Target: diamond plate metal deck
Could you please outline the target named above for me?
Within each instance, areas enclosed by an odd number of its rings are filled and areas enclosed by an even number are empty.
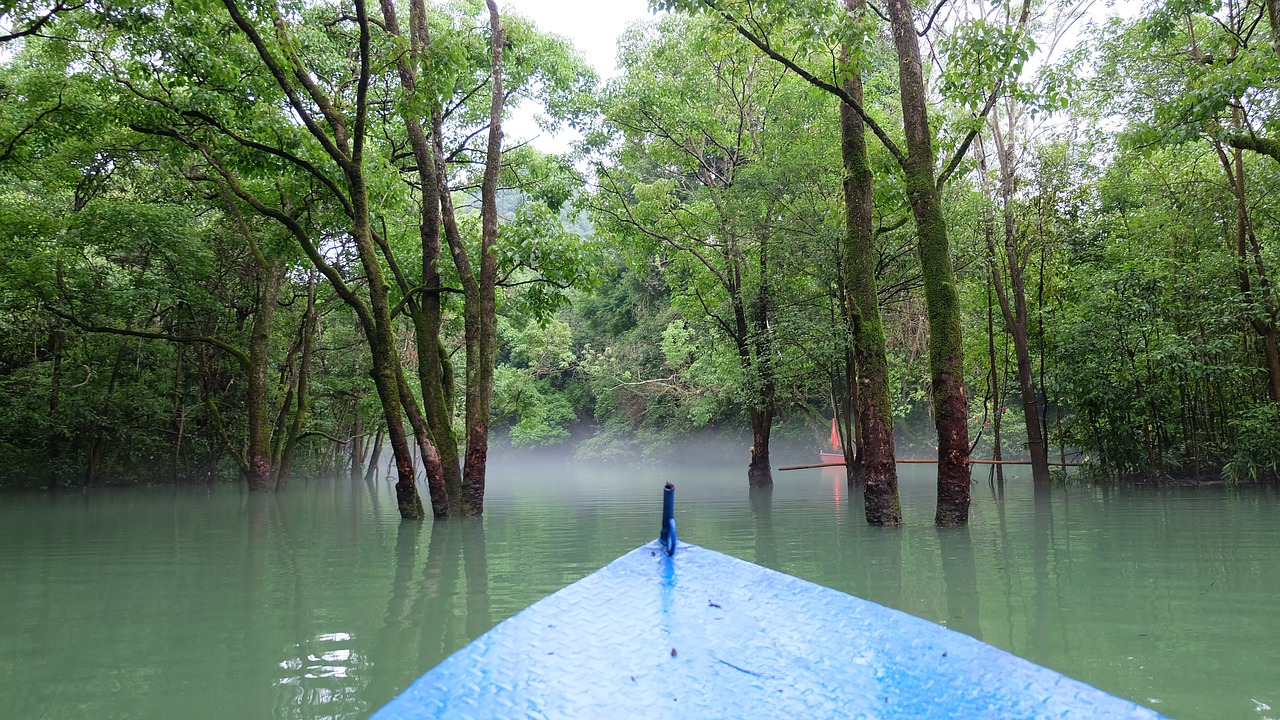
[[[496,718],[853,718],[970,719],[1059,718],[1155,719],[1161,715],[928,621],[697,546],[681,543],[673,558],[664,554],[656,541],[630,553],[507,620],[442,662],[373,716],[377,720]]]

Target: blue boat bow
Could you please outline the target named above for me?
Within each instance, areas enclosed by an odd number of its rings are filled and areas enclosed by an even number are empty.
[[[669,556],[660,540],[635,550],[501,623],[430,671],[373,716],[377,720],[432,718],[851,718],[972,719],[1055,718],[1155,719],[1157,713],[928,621],[682,541]]]

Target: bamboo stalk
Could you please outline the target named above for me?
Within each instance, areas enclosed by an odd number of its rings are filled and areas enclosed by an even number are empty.
[[[845,467],[845,462],[832,462],[815,464],[779,467],[778,471],[783,471],[832,467]],[[997,460],[978,460],[968,460],[969,465],[1030,465],[1031,461]],[[936,464],[938,460],[928,459],[900,459],[895,462],[901,464]],[[1048,465],[1059,467],[1079,467],[1080,463],[1049,462]]]

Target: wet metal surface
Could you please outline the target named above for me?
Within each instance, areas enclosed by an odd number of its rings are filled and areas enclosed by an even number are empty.
[[[626,717],[733,718],[1160,718],[1158,714],[931,622],[684,542],[670,558],[655,541],[630,553],[502,623],[431,670],[373,717],[377,720],[421,718],[585,718]]]

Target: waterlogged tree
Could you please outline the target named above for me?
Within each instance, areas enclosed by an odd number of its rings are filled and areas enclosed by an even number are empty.
[[[592,208],[600,226],[613,232],[641,262],[660,257],[677,305],[690,317],[706,317],[712,330],[727,341],[738,366],[737,392],[749,418],[753,438],[747,476],[751,487],[771,486],[770,439],[778,409],[779,363],[786,363],[786,340],[778,336],[794,323],[780,318],[780,309],[795,292],[786,279],[798,275],[785,269],[795,264],[794,174],[814,151],[806,136],[825,106],[781,68],[750,52],[706,19],[669,16],[654,27],[632,31],[620,56],[625,75],[610,87],[603,102],[607,134],[595,172],[599,182]]]
[[[849,482],[862,481],[867,522],[877,525],[901,525],[900,499],[898,494],[892,408],[889,396],[889,374],[876,273],[877,268],[874,177],[869,163],[864,122],[848,103],[839,106],[845,221],[841,258],[840,309],[849,338],[844,380],[856,410],[845,409],[845,418],[856,412],[857,433],[844,432],[844,451]],[[868,53],[868,43],[845,38],[840,46],[843,78],[840,89],[855,103],[866,104],[862,76]],[[845,0],[844,7],[850,23],[866,23],[866,3],[859,0]],[[851,457],[849,435],[856,435],[856,457]]]
[[[288,233],[358,317],[370,347],[374,383],[380,399],[398,473],[397,500],[402,518],[424,517],[403,419],[399,361],[394,340],[392,307],[384,264],[383,241],[373,223],[379,164],[368,161],[370,110],[370,86],[374,79],[372,41],[373,27],[363,2],[331,24],[321,25],[322,7],[287,13],[277,4],[252,8],[229,0],[219,8],[208,3],[195,12],[149,5],[119,10],[96,62],[130,94],[138,116],[132,125],[141,132],[182,144],[204,163],[209,179],[257,214],[273,219]],[[364,280],[350,277],[326,253],[326,232],[340,231],[353,247]],[[439,478],[438,451],[426,445],[420,447],[429,472]],[[276,108],[286,108],[295,121],[286,123]],[[323,223],[314,222],[323,211],[314,197],[324,198]],[[305,59],[299,47],[313,49]]]
[[[799,36],[798,42],[805,43],[848,32],[832,20],[831,8],[822,3],[759,7],[750,3],[727,0],[685,0],[655,3],[657,7],[715,14],[768,56],[815,86],[834,95],[851,108],[885,147],[901,168],[915,223],[930,327],[930,369],[938,444],[938,505],[935,521],[940,527],[966,524],[969,504],[968,432],[960,310],[940,189],[958,168],[1008,77],[1019,73],[1034,44],[1022,32],[1030,13],[1030,2],[1025,2],[1013,25],[1000,26],[975,22],[956,31],[966,39],[957,46],[971,49],[957,60],[972,63],[964,69],[970,80],[963,96],[956,98],[969,117],[957,135],[956,147],[940,170],[936,165],[927,93],[913,7],[908,0],[892,0],[887,4],[888,20],[898,64],[898,84],[902,126],[901,145],[859,101],[839,86],[837,79],[824,77],[795,62],[796,53],[776,31],[791,21],[813,30]]]
[[[134,432],[132,445],[155,454],[155,443],[137,438],[155,431],[155,426],[128,429],[127,417],[147,417],[173,435],[172,468],[176,476],[201,435],[214,438],[214,448],[225,448],[254,490],[284,481],[272,456],[271,405],[268,374],[272,325],[286,279],[287,258],[270,228],[252,228],[221,197],[196,194],[183,178],[180,167],[161,154],[143,152],[135,135],[104,119],[99,87],[82,73],[69,73],[49,88],[39,79],[58,63],[74,57],[49,43],[30,43],[18,55],[30,68],[8,75],[11,89],[33,100],[27,110],[44,115],[41,125],[15,144],[3,167],[6,257],[2,271],[13,294],[9,312],[24,304],[47,326],[48,412],[57,429],[50,431],[48,452],[54,485],[68,479],[61,465],[66,453],[75,453],[83,463],[82,483],[92,484],[121,470],[120,454],[109,447],[123,433]],[[172,374],[151,393],[138,393],[132,383],[143,365],[140,356],[131,367],[125,360],[134,353],[151,355],[146,365],[171,363]],[[103,378],[101,397],[88,403],[72,403],[70,390],[95,386]],[[66,383],[67,362],[75,355],[90,372],[80,383]],[[58,92],[58,104],[43,107],[37,87]],[[184,400],[193,367],[197,400],[193,407]],[[81,411],[86,404],[94,420],[83,424],[70,417]],[[237,407],[225,423],[220,404]],[[157,349],[155,340],[173,344],[166,350]],[[171,426],[159,420],[168,413]],[[77,352],[76,345],[96,349]]]
[[[411,1],[406,24],[392,2],[385,0],[380,7],[392,48],[399,86],[397,121],[404,130],[403,175],[417,196],[422,275],[415,281],[407,270],[394,272],[403,300],[400,305],[413,322],[424,413],[410,405],[409,416],[416,433],[439,448],[441,479],[432,499],[436,514],[472,515],[481,513],[499,338],[497,320],[500,294],[506,288],[525,287],[520,293],[530,310],[544,318],[564,297],[558,293],[578,280],[585,270],[579,241],[564,230],[556,213],[569,195],[564,187],[565,167],[529,149],[503,152],[501,122],[513,101],[539,90],[536,99],[559,120],[573,114],[594,78],[564,42],[542,34],[518,17],[500,18],[495,4],[487,3],[489,37],[483,41],[468,29],[477,22],[465,6],[429,9],[419,0]],[[461,295],[465,365],[463,435],[466,449],[460,459],[454,424],[454,371],[442,340],[449,293]],[[526,203],[504,220],[500,245],[499,188],[521,187]],[[453,265],[447,283],[440,263],[441,248],[447,248]],[[479,87],[491,86],[487,104],[477,103]],[[487,138],[483,151],[470,144],[479,136]],[[479,228],[468,214],[478,204]],[[462,209],[455,206],[454,193],[466,198]]]
[[[228,1],[193,14],[153,7],[122,8],[111,17],[95,62],[125,90],[134,129],[184,148],[203,170],[189,176],[229,194],[244,212],[271,218],[284,228],[359,320],[373,360],[372,372],[400,479],[397,489],[403,517],[420,517],[405,417],[426,470],[433,511],[438,517],[479,514],[483,500],[500,290],[545,314],[563,300],[559,293],[581,277],[584,253],[556,221],[555,212],[567,197],[564,166],[529,151],[504,156],[501,126],[509,99],[535,94],[563,118],[593,79],[563,43],[539,34],[524,21],[505,21],[491,2],[484,10],[411,6],[405,31],[392,4],[379,7],[381,19],[371,18],[366,4],[250,7]],[[445,345],[446,317],[460,314],[464,355],[462,422],[466,456],[461,458],[454,423],[454,370]],[[403,313],[413,323],[418,366],[415,389],[402,369],[394,331]],[[498,191],[504,185],[518,186],[541,207],[499,218]],[[467,30],[481,16],[489,29],[481,39]],[[408,241],[400,229],[417,226],[418,241]],[[498,243],[500,234],[512,236],[511,248]]]
[[[1046,66],[1036,78],[1008,77],[1003,84],[1003,93],[988,113],[986,135],[978,139],[976,155],[981,189],[985,202],[982,232],[986,253],[985,264],[1001,319],[1013,346],[1018,391],[1035,489],[1042,494],[1049,489],[1048,444],[1040,413],[1041,388],[1037,385],[1032,357],[1032,312],[1028,300],[1028,269],[1039,245],[1039,257],[1044,257],[1046,203],[1053,208],[1053,189],[1026,202],[1028,194],[1021,186],[1030,184],[1025,164],[1034,157],[1031,139],[1043,134],[1045,121],[1055,112],[1064,109],[1074,83],[1071,58],[1061,66]],[[974,48],[966,32],[947,37],[943,43],[944,54],[957,60],[944,75],[943,92],[963,96],[972,82],[966,70],[981,63],[965,56],[985,51],[981,44]],[[1058,8],[1036,25],[1042,35],[1049,35],[1049,48],[1054,48],[1083,11],[1083,6],[1069,4]],[[998,4],[988,9],[982,3],[964,8],[973,15],[964,22],[968,25],[1013,26],[1012,7]],[[994,337],[988,342],[995,409],[994,426],[996,452],[1000,453],[999,437],[1002,412],[999,384],[995,378]],[[1042,212],[1037,216],[1027,210],[1036,204]]]

